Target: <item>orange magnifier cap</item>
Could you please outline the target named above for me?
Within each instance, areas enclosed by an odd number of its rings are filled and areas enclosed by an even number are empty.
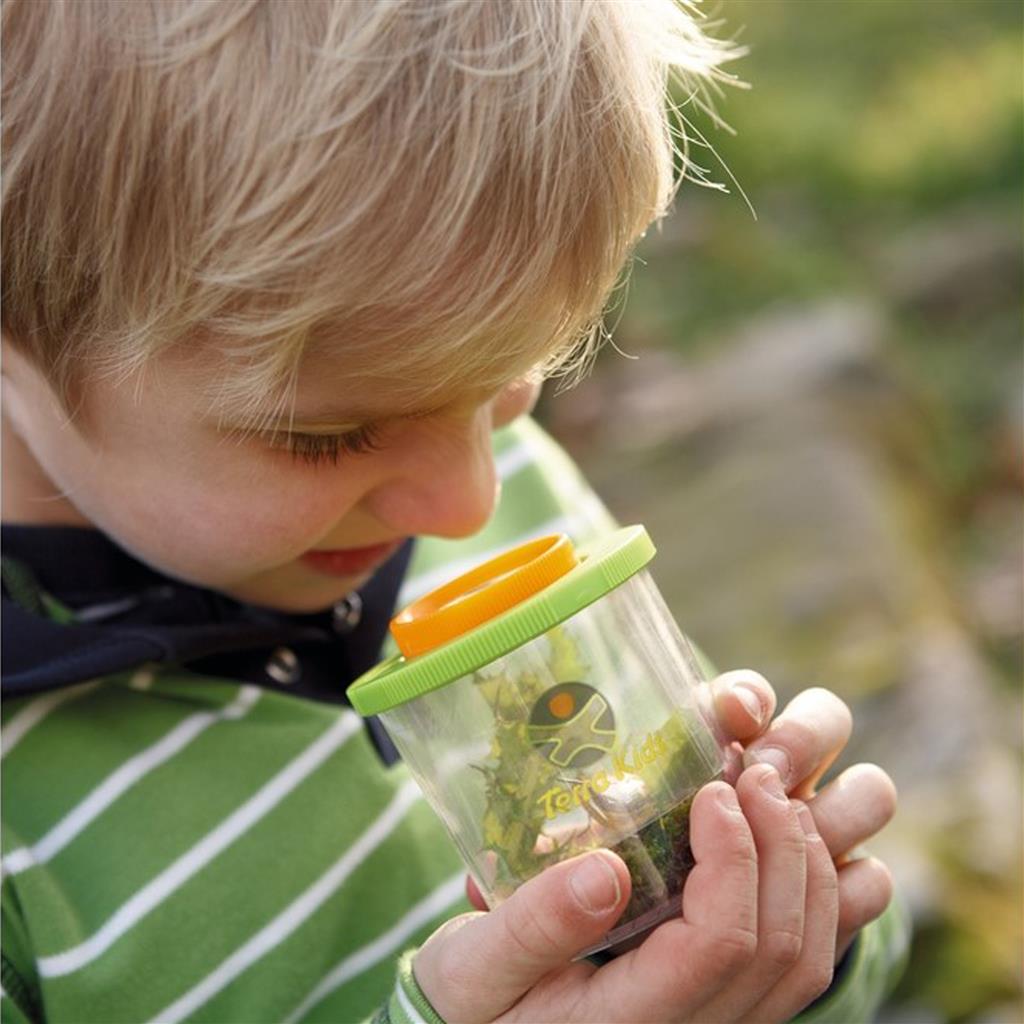
[[[570,571],[578,562],[570,540],[566,535],[551,535],[527,542],[490,560],[416,600],[391,620],[390,631],[401,653],[407,658],[425,654],[499,615],[540,591]]]

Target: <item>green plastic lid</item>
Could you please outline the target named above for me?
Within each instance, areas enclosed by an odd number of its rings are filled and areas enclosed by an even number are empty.
[[[494,618],[442,646],[409,660],[400,654],[380,663],[351,684],[346,693],[352,705],[362,716],[381,713],[444,686],[514,650],[579,612],[630,578],[650,562],[656,550],[643,525],[625,527],[578,551],[579,564],[544,589]]]

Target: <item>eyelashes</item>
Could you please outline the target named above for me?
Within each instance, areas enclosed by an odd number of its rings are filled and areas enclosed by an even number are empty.
[[[294,460],[313,465],[336,465],[343,456],[351,456],[369,453],[380,449],[379,431],[372,426],[366,426],[341,434],[286,433],[273,436],[271,446],[287,451]]]

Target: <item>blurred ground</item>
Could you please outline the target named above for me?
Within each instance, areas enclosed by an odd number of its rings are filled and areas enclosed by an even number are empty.
[[[679,620],[721,667],[748,665],[766,672],[784,698],[811,684],[829,685],[854,706],[857,728],[845,761],[871,759],[887,767],[901,790],[901,814],[874,846],[892,865],[916,918],[911,966],[883,1021],[1024,1021],[1021,997],[1021,730],[1024,411],[1021,333],[1022,7],[1016,2],[909,0],[726,0],[717,13],[753,50],[736,68],[754,89],[724,96],[717,107],[738,134],[713,133],[714,144],[757,208],[756,223],[740,199],[685,185],[673,216],[643,243],[615,340],[635,361],[606,349],[591,377],[571,392],[547,395],[540,415],[574,454],[621,521],[646,523],[660,549],[654,572]]]

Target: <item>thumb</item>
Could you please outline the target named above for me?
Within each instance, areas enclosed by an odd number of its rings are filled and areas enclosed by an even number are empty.
[[[414,973],[423,993],[443,1019],[464,1022],[494,1020],[555,967],[566,965],[576,954],[597,942],[614,924],[628,900],[630,885],[628,869],[618,856],[603,848],[556,864],[521,886],[508,900],[489,913],[461,915],[434,933],[415,956]]]
[[[730,741],[737,740],[746,743],[762,733],[772,718],[776,707],[776,696],[772,687],[762,675],[750,670],[741,669],[724,673],[715,678],[710,685],[712,700],[716,719]]]

